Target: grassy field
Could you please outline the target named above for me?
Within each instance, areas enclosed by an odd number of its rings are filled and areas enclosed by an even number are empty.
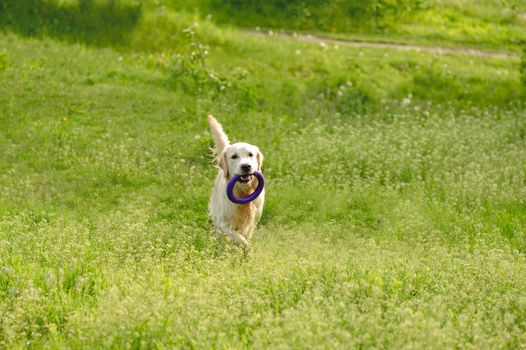
[[[0,306],[0,348],[130,348],[134,349],[207,348],[522,348],[526,342],[526,92],[519,76],[519,58],[498,59],[304,43],[285,38],[252,36],[236,29],[227,29],[191,12],[176,12],[168,5],[61,1],[5,1],[0,16]],[[207,150],[212,144],[206,125],[206,114],[214,113],[233,140],[258,144],[265,155],[267,201],[262,221],[248,252],[216,242],[207,218],[207,202],[215,172]]]
[[[368,1],[326,0],[253,0],[249,1],[235,0],[160,0],[156,2],[172,8],[186,10],[211,18],[216,22],[242,28],[255,28],[316,33],[331,37],[362,41],[374,41],[426,45],[439,45],[451,47],[472,47],[516,52],[520,50],[520,43],[526,41],[526,2],[518,0],[473,0],[469,1],[449,0],[372,0]]]

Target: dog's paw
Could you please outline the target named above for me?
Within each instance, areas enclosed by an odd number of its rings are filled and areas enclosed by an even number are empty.
[[[236,242],[237,243],[245,247],[249,247],[250,244],[248,240],[242,235],[238,233],[237,233],[235,238],[234,238]]]

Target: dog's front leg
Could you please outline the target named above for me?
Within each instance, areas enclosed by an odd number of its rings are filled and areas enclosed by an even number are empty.
[[[220,226],[219,225],[219,230],[224,234],[230,237],[235,242],[244,246],[249,246],[249,243],[245,237],[238,232],[234,230],[228,224],[224,224]]]

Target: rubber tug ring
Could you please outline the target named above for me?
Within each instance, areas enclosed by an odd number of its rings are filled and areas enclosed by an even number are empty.
[[[264,188],[264,178],[262,173],[256,171],[252,174],[256,176],[258,181],[258,185],[254,192],[249,195],[245,197],[239,198],[234,195],[233,192],[234,185],[239,181],[240,177],[239,175],[234,175],[228,183],[226,191],[227,191],[227,196],[232,203],[241,204],[245,204],[249,203],[257,198],[262,192]]]

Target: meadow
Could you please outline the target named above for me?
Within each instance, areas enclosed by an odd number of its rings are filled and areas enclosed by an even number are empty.
[[[431,348],[522,349],[526,343],[526,90],[520,71],[520,55],[498,58],[305,43],[289,38],[253,35],[207,14],[208,7],[168,1],[137,2],[5,0],[0,11],[0,349],[95,349],[118,348],[145,349]],[[215,114],[233,140],[254,143],[263,151],[267,193],[265,212],[248,251],[216,241],[207,217],[207,204],[215,172],[208,149],[213,145],[205,121],[208,113]],[[508,43],[485,45],[483,36],[479,45],[517,53]],[[449,8],[445,5],[435,11],[438,16]]]
[[[339,0],[247,0],[166,0],[162,2],[172,8],[181,9],[214,18],[217,22],[239,28],[258,28],[277,31],[318,33],[325,36],[362,41],[376,41],[408,44],[435,45],[450,47],[471,47],[516,52],[526,38],[526,2],[518,0],[481,0],[469,1],[447,0],[357,0],[353,1]]]

